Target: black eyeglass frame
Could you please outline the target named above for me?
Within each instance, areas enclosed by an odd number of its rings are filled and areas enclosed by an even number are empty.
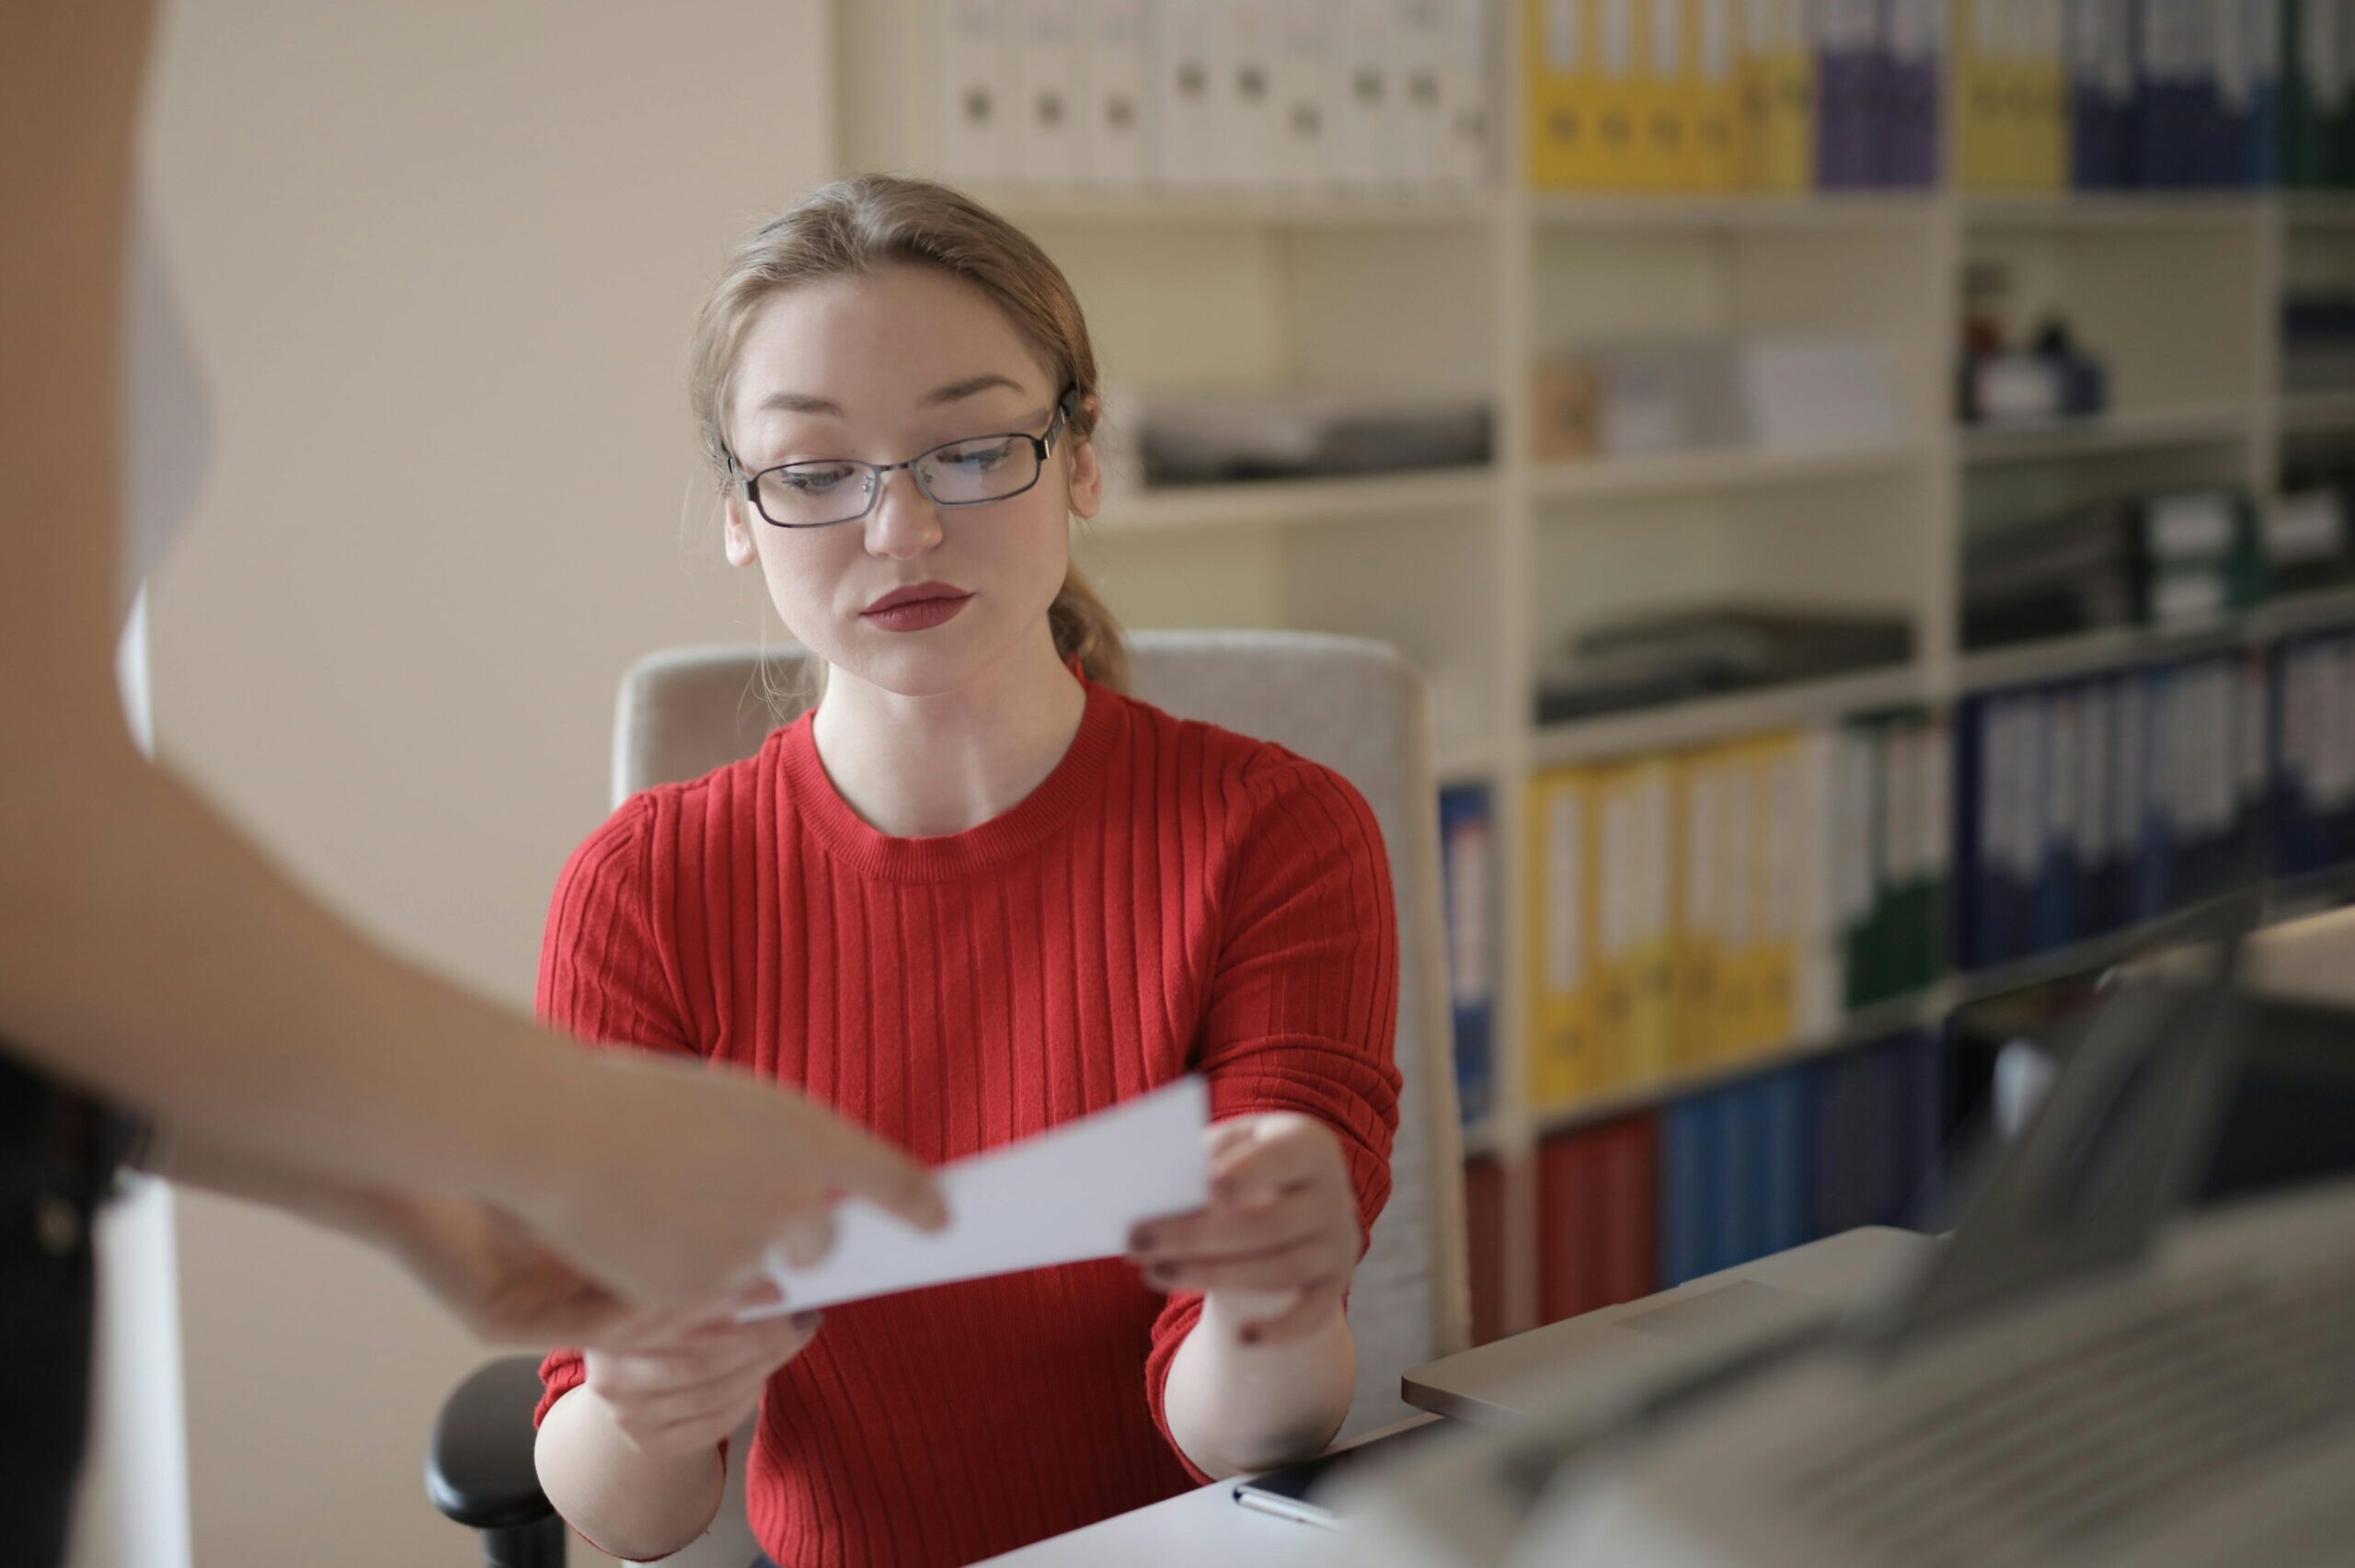
[[[1082,389],[1074,383],[1061,395],[1044,435],[1035,436],[1020,430],[964,437],[943,443],[900,463],[880,465],[854,459],[819,459],[779,464],[750,474],[744,472],[731,450],[726,454],[731,477],[743,487],[745,498],[763,521],[772,526],[800,531],[833,527],[866,520],[879,503],[888,475],[904,468],[928,502],[943,508],[967,508],[992,505],[1027,493],[1040,482],[1059,435],[1082,406]],[[978,500],[945,500],[934,495],[917,465],[949,448],[994,440],[1027,441],[1033,448],[1039,468],[1029,483],[1006,494]],[[768,515],[758,496],[759,481],[768,474],[806,466],[844,466],[865,471],[868,476],[866,503],[856,514],[821,523],[785,523]]]

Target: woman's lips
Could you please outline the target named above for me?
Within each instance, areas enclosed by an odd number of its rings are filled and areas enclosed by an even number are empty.
[[[864,612],[861,618],[872,625],[890,632],[915,632],[937,626],[954,618],[971,600],[971,593],[947,593],[939,596],[910,601]]]

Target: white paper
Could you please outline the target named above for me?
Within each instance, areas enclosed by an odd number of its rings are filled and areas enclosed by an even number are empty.
[[[785,1299],[739,1314],[740,1322],[913,1288],[1061,1264],[1125,1254],[1132,1228],[1143,1220],[1198,1210],[1208,1202],[1207,1158],[1208,1090],[1200,1077],[1189,1076],[1114,1108],[945,1167],[937,1173],[951,1219],[941,1232],[921,1233],[864,1200],[851,1199],[837,1211],[835,1245],[816,1267],[796,1269],[779,1250],[771,1253],[767,1265]]]

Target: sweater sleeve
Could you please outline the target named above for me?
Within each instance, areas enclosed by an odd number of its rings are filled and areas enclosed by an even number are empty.
[[[1196,1047],[1195,1064],[1209,1082],[1212,1120],[1282,1110],[1320,1118],[1340,1139],[1356,1192],[1362,1232],[1368,1233],[1388,1198],[1400,1077],[1394,1063],[1399,959],[1397,920],[1385,848],[1373,812],[1357,790],[1332,771],[1285,754],[1281,762],[1251,779],[1246,807],[1238,817],[1223,902],[1223,940]],[[1170,1436],[1163,1396],[1176,1352],[1200,1316],[1200,1293],[1173,1295],[1155,1320],[1146,1367],[1147,1395],[1155,1424],[1196,1480],[1207,1482]]]
[[[653,918],[655,796],[634,796],[575,851],[558,878],[546,928],[535,1003],[540,1017],[588,1044],[698,1056],[678,999],[669,950]],[[543,1395],[534,1413],[535,1427],[557,1400],[583,1381],[583,1362],[579,1349],[561,1346],[550,1352],[542,1366]]]

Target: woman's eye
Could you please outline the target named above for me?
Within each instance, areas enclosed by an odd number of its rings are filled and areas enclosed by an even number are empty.
[[[946,461],[966,469],[985,471],[997,465],[1005,460],[1011,447],[1010,441],[1000,441],[958,448],[946,454]]]
[[[850,476],[852,471],[845,466],[788,469],[778,471],[774,476],[775,482],[789,492],[800,495],[823,495],[838,486]]]

